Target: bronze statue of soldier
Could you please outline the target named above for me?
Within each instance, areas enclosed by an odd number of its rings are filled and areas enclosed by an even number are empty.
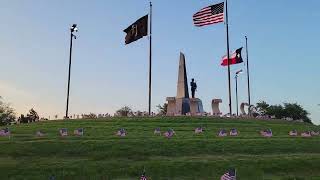
[[[192,80],[190,84],[191,88],[192,96],[192,98],[195,98],[195,92],[197,89],[197,85],[193,77]]]

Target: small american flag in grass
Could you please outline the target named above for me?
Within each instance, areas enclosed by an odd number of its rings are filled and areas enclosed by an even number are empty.
[[[234,129],[231,129],[229,134],[231,135],[229,136],[238,136],[239,133],[238,133],[237,129],[233,128]]]
[[[232,169],[226,172],[226,173],[221,176],[220,180],[236,180],[236,170],[234,169]]]
[[[75,130],[74,131],[74,135],[79,136],[83,136],[84,132],[84,129],[83,128],[79,128]]]
[[[11,134],[10,130],[8,129],[10,128],[5,128],[1,130],[0,131],[0,136],[10,136]]]
[[[121,137],[125,137],[127,134],[126,130],[123,128],[122,128],[118,130],[116,134],[116,135]]]
[[[299,133],[295,130],[293,130],[289,132],[289,136],[297,136],[298,134]]]
[[[198,12],[193,15],[193,21],[195,26],[200,27],[217,23],[224,22],[224,2],[217,4],[206,7],[202,9]]]
[[[311,131],[311,135],[314,136],[319,136],[320,132],[319,134],[319,131]]]
[[[161,135],[161,131],[160,128],[156,128],[154,131],[154,134],[157,135]]]
[[[271,129],[267,129],[267,130],[260,131],[260,134],[264,137],[272,137],[273,133],[272,135],[272,130]]]
[[[147,180],[147,177],[145,176],[145,172],[141,175],[140,180]]]
[[[68,133],[67,128],[63,128],[59,130],[60,136],[64,137],[62,136],[68,136]]]
[[[204,129],[201,127],[199,127],[194,130],[195,134],[199,134],[203,133]]]
[[[224,129],[223,129],[219,131],[218,135],[219,137],[223,137],[227,136],[227,131]]]
[[[36,132],[36,136],[38,137],[42,137],[46,135],[45,134],[43,131],[40,130]]]
[[[164,133],[164,135],[166,138],[170,138],[174,136],[172,135],[175,135],[175,131],[172,129],[170,129]]]
[[[312,136],[310,131],[306,131],[301,133],[301,137],[311,137]]]

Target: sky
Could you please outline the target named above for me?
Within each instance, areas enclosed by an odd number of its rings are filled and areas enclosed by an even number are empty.
[[[17,115],[27,112],[32,107],[43,117],[64,116],[66,101],[70,33],[69,28],[73,23],[78,24],[79,30],[73,48],[69,114],[94,113],[112,113],[126,104],[134,110],[148,110],[148,36],[127,46],[124,43],[124,29],[132,23],[149,12],[149,1],[145,0],[27,0],[0,0],[0,96],[16,109]],[[230,49],[234,50],[245,45],[245,36],[248,36],[248,43],[251,84],[252,104],[264,100],[270,104],[293,103],[297,102],[309,111],[313,122],[320,125],[320,100],[319,96],[320,84],[318,79],[320,75],[319,46],[320,19],[319,0],[302,1],[280,0],[259,1],[255,0],[229,0],[229,21]],[[153,0],[153,59],[152,110],[157,111],[156,105],[165,103],[166,97],[175,96],[178,70],[179,53],[183,52],[186,57],[188,79],[195,78],[198,85],[197,97],[201,98],[206,112],[211,112],[211,99],[222,98],[221,111],[228,113],[228,92],[227,69],[220,66],[221,57],[226,53],[226,31],[223,23],[200,28],[193,26],[192,15],[204,7],[221,2],[217,0]],[[239,76],[239,102],[247,102],[247,94],[246,73]],[[234,73],[240,69],[246,70],[246,63],[231,66],[232,80],[233,110],[235,113],[235,90]],[[245,50],[242,55],[246,57]]]

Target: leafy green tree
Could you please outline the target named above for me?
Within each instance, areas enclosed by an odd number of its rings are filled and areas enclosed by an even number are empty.
[[[12,122],[14,122],[16,118],[15,116],[15,112],[13,108],[12,108],[7,104],[3,102],[1,96],[0,97],[0,125],[8,125]]]
[[[270,105],[268,104],[264,101],[259,101],[261,102],[257,103],[256,108],[259,114],[264,115],[266,114],[267,110]]]
[[[285,114],[284,109],[282,105],[272,105],[268,107],[266,113],[266,114],[270,116],[274,116],[278,119],[281,119],[285,117],[284,114]]]
[[[303,120],[303,121],[308,123],[312,123],[309,117],[308,118],[309,113],[300,105],[296,103],[284,103],[282,107],[282,105],[270,105],[264,101],[260,101],[262,102],[257,103],[256,107],[260,115],[265,115],[274,116],[278,119],[287,118],[291,118],[294,120]]]
[[[157,106],[159,114],[160,115],[166,115],[167,113],[167,111],[168,103],[164,103],[162,107],[160,104]]]
[[[30,109],[28,114],[25,117],[22,113],[21,115],[18,119],[19,122],[22,123],[30,123],[35,122],[40,120],[38,113],[32,108],[33,109]]]
[[[132,109],[130,107],[126,106],[125,106],[120,109],[116,111],[116,116],[126,117],[130,115],[128,114],[132,114]]]
[[[294,120],[303,120],[304,122],[311,123],[311,121],[309,117],[308,118],[309,113],[300,105],[296,103],[284,103],[284,115],[285,117],[289,117],[293,119]]]

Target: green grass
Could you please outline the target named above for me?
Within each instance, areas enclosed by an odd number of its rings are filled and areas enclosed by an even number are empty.
[[[48,179],[52,174],[58,179],[138,179],[145,167],[147,175],[155,179],[218,179],[228,169],[233,167],[237,169],[238,179],[249,180],[270,179],[274,180],[305,179],[320,180],[320,137],[304,138],[287,136],[288,132],[293,129],[300,131],[309,130],[319,130],[319,127],[307,124],[278,121],[265,121],[181,117],[179,118],[119,118],[95,120],[77,120],[44,122],[31,124],[17,125],[10,127],[12,134],[11,138],[5,137],[0,137],[0,179],[22,179],[39,180]],[[62,138],[58,136],[58,128],[68,128],[70,134],[78,127],[85,127],[85,136],[81,137],[70,136]],[[240,137],[230,137],[220,138],[215,135],[220,128],[230,129],[237,128],[240,132]],[[171,139],[152,135],[155,127],[161,127],[162,131],[173,128],[177,134]],[[261,138],[258,131],[269,127],[273,130],[274,138]],[[121,138],[117,137],[113,134],[121,127],[127,128],[128,136]],[[205,126],[205,133],[198,135],[193,134],[194,127]],[[41,138],[35,137],[36,130],[44,130],[48,136]]]

